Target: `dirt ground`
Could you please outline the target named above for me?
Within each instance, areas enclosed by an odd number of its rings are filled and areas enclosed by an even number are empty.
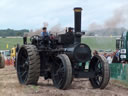
[[[45,80],[41,77],[39,81],[38,86],[28,85],[30,86],[20,85],[18,82],[18,81],[17,77],[16,72],[13,66],[9,66],[3,69],[0,69],[0,96],[128,96],[128,88],[122,87],[124,86],[119,86],[116,84],[111,83],[114,81],[111,81],[107,87],[103,90],[97,89],[93,89],[88,81],[88,79],[75,79],[72,84],[68,90],[61,90],[54,88],[54,87],[51,80]]]

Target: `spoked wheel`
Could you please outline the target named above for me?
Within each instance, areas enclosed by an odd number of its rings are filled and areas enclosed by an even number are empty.
[[[72,82],[72,70],[71,63],[67,55],[63,54],[61,54],[57,56],[55,60],[52,74],[52,78],[54,86],[60,89],[64,89],[63,90],[68,88]]]
[[[20,83],[23,84],[37,84],[38,78],[39,80],[40,72],[40,60],[39,53],[37,51],[36,47],[33,45],[23,45],[20,49],[17,56],[17,61],[15,62],[17,62],[16,66],[18,78]]]
[[[91,84],[93,87],[93,88],[97,88],[104,89],[107,85],[109,81],[110,77],[109,64],[107,62],[106,58],[103,56],[96,55],[95,57],[94,55],[90,62],[89,70],[90,72],[94,72],[95,73],[95,77],[93,78],[91,78],[89,79]]]

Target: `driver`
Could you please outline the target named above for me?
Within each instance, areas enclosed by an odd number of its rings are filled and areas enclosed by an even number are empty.
[[[43,32],[41,32],[41,36],[44,37],[48,36],[49,38],[49,32],[48,34],[47,29],[48,28],[44,27],[42,28]]]
[[[74,39],[73,28],[71,27],[69,27],[66,33],[67,44],[73,44],[74,43]]]

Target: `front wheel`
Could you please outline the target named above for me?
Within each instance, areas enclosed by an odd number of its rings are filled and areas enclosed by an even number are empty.
[[[54,66],[53,67],[52,78],[54,86],[60,89],[64,89],[63,90],[68,88],[72,82],[72,68],[71,63],[68,56],[64,54],[62,54],[58,55],[55,59]]]
[[[89,78],[91,84],[93,88],[98,88],[103,89],[107,86],[110,79],[110,78],[109,63],[108,65],[106,58],[103,56],[95,55],[97,56],[93,56],[90,62],[89,69],[90,72],[94,72],[95,73],[95,77],[93,78]]]

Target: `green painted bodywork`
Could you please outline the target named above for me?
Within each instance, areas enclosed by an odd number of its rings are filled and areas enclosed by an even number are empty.
[[[128,69],[127,71],[128,67],[128,64],[114,63],[110,64],[109,63],[110,71],[110,75],[112,79],[118,80],[123,82],[127,84],[128,84]]]
[[[128,60],[128,31],[126,31],[122,33],[121,40],[121,46],[120,51],[122,49],[126,49],[126,59],[124,60]]]

